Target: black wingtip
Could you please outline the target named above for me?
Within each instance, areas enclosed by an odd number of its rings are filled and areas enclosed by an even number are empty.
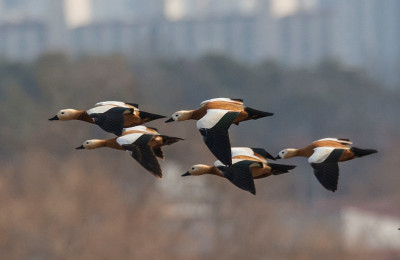
[[[243,161],[235,164],[234,165],[229,167],[223,166],[216,167],[223,173],[224,177],[230,181],[230,182],[236,186],[241,189],[249,192],[255,195],[256,191],[253,177],[248,165],[254,162],[247,161]]]
[[[311,163],[312,168],[313,167],[314,171],[314,175],[315,175],[317,179],[324,188],[330,191],[335,192],[338,186],[339,172],[338,162],[333,162],[331,163]]]

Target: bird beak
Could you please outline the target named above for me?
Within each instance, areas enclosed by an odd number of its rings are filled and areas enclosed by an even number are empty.
[[[85,149],[83,145],[80,146],[75,148],[76,149]]]
[[[192,175],[188,172],[190,171],[188,171],[181,175],[183,177]]]
[[[59,120],[59,117],[56,115],[48,120],[52,121],[55,120]]]
[[[278,155],[274,158],[277,159],[283,159]]]
[[[166,123],[173,122],[174,121],[172,117],[170,118],[169,119],[164,122]]]

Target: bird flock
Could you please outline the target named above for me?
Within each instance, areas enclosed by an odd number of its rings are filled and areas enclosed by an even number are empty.
[[[210,151],[218,160],[212,166],[201,164],[194,165],[181,176],[197,176],[207,174],[215,175],[225,178],[241,189],[256,195],[254,179],[264,178],[273,175],[278,175],[289,172],[297,166],[292,165],[278,164],[269,162],[266,160],[286,159],[298,156],[307,158],[317,179],[324,188],[333,192],[337,190],[339,174],[338,162],[345,161],[378,152],[372,149],[361,149],[353,146],[349,139],[339,138],[324,138],[316,141],[300,149],[288,148],[281,151],[274,157],[263,148],[235,147],[231,146],[228,130],[232,124],[239,125],[240,122],[272,116],[274,114],[245,106],[242,99],[215,98],[202,102],[197,110],[181,110],[174,113],[165,123],[184,121],[192,119],[197,121],[197,127],[206,145]],[[167,117],[139,110],[138,104],[115,101],[96,102],[95,107],[85,110],[63,109],[50,119],[63,121],[78,120],[98,125],[102,129],[117,136],[110,139],[92,139],[84,141],[77,149],[93,149],[105,147],[129,152],[132,157],[144,168],[158,178],[162,178],[162,170],[157,158],[164,159],[163,146],[172,144],[185,139],[178,137],[173,137],[160,134],[156,128],[148,127],[143,124],[158,119]]]

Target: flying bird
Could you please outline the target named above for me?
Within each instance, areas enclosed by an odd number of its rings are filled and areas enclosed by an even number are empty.
[[[261,148],[235,147],[231,149],[233,165],[229,166],[225,165],[219,161],[216,161],[213,166],[210,166],[202,164],[198,164],[194,165],[186,172],[181,176],[197,176],[207,174],[216,175],[227,179],[236,186],[255,195],[256,191],[254,183],[254,179],[264,178],[273,175],[279,175],[287,172],[297,166],[290,165],[284,165],[272,163],[268,163],[266,159],[274,159],[268,152]]]
[[[304,148],[298,149],[288,148],[280,151],[276,159],[285,159],[298,156],[307,157],[309,162],[314,170],[314,174],[323,187],[333,192],[337,190],[339,174],[339,169],[338,162],[346,161],[372,154],[378,151],[371,149],[361,149],[352,146],[352,142],[348,139],[329,138],[325,138],[315,141]]]
[[[209,100],[203,101],[200,108],[196,110],[183,110],[175,112],[166,122],[181,121],[192,119],[197,120],[197,126],[202,136],[205,143],[214,156],[224,164],[229,166],[232,165],[232,158],[230,141],[228,131],[232,123],[238,125],[240,122],[252,119],[257,119],[273,115],[273,113],[265,112],[254,109],[243,105],[243,100],[239,99],[221,98],[215,98]]]
[[[50,121],[57,120],[65,121],[72,120],[79,120],[98,125],[100,127],[105,131],[120,136],[123,128],[131,127],[143,124],[159,118],[165,118],[165,116],[150,113],[138,110],[138,104],[121,102],[119,101],[103,101],[95,104],[95,107],[87,110],[63,109],[58,112],[55,116],[49,119]]]
[[[164,155],[161,146],[170,145],[184,139],[181,138],[165,136],[158,133],[157,129],[144,126],[136,126],[124,129],[124,130],[121,136],[106,140],[102,140],[94,139],[85,141],[82,145],[75,149],[94,149],[103,147],[107,147],[120,150],[128,151],[135,160],[151,173],[157,177],[162,178],[162,171],[156,157],[164,159]]]

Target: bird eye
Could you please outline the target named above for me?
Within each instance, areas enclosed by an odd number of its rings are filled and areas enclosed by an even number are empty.
[[[89,145],[89,142],[86,142],[87,145]]]
[[[61,112],[61,114],[64,114],[64,112]]]
[[[194,170],[196,168],[192,167],[191,170]]]

